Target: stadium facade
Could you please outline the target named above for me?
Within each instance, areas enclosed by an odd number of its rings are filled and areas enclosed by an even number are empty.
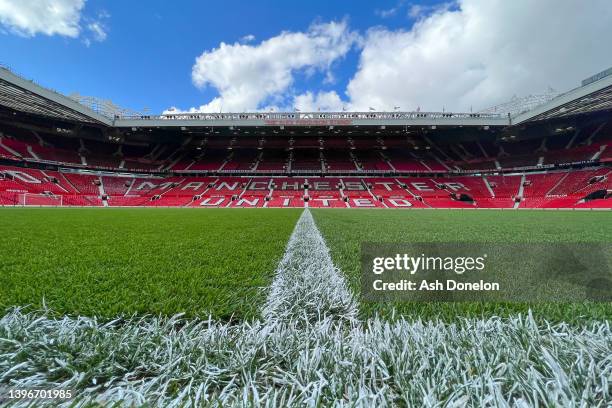
[[[138,115],[94,109],[18,76],[5,69],[0,69],[0,206],[167,206],[190,207],[486,208],[612,208],[612,75],[599,75],[580,86],[531,109],[511,113],[397,112],[265,112],[243,113],[187,113],[159,115]]]

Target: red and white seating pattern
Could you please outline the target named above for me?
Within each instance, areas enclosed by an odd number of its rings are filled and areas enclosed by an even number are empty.
[[[300,178],[278,177],[153,177],[149,178],[73,172],[61,172],[11,166],[0,166],[0,205],[82,206],[170,206],[215,207],[301,207],[324,208],[556,208],[612,208],[612,199],[582,200],[590,194],[602,190],[612,193],[612,169],[604,167],[596,169],[532,174],[525,175],[521,193],[522,175],[498,176],[468,176],[439,178],[413,177],[394,178],[342,177],[325,178],[317,177]]]

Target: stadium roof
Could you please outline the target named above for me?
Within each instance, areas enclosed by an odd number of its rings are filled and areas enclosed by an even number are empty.
[[[513,118],[512,124],[517,124],[529,121],[537,121],[556,118],[560,118],[601,111],[608,111],[612,110],[612,70],[609,75],[574,89],[559,96],[527,112],[520,114]]]
[[[110,126],[114,123],[112,120],[99,114],[71,99],[63,95],[43,87],[31,81],[26,80],[14,74],[10,71],[4,68],[0,67],[0,105],[15,111],[23,112],[63,120],[101,124]]]
[[[504,127],[529,122],[594,112],[612,110],[612,75],[605,76],[561,95],[524,113],[513,116],[497,113],[410,112],[265,112],[243,113],[183,113],[159,115],[126,116],[118,115],[111,117],[103,115],[79,103],[75,100],[20,77],[8,70],[0,67],[0,106],[16,112],[21,112],[56,119],[121,128],[169,128],[212,127],[323,126],[485,126]]]
[[[477,113],[425,112],[260,112],[256,113],[193,113],[119,118],[113,123],[118,127],[192,127],[205,126],[209,127],[246,126],[264,127],[269,126],[400,126],[502,126],[508,125],[508,118],[499,114]]]

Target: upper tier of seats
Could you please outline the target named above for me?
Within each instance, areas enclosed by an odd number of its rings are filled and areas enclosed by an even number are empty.
[[[489,170],[531,167],[545,169],[554,164],[564,164],[598,160],[605,162],[612,160],[612,129],[601,132],[584,132],[572,138],[566,135],[519,141],[491,141],[461,142],[445,145],[422,141],[418,144],[407,136],[381,136],[373,137],[354,135],[342,138],[332,134],[313,137],[286,137],[274,136],[266,138],[248,137],[233,138],[211,137],[191,146],[150,144],[117,144],[51,135],[0,132],[0,158],[66,164],[83,168],[100,169],[115,169],[148,172],[170,171],[235,172],[340,173],[354,172],[441,173],[460,170]]]

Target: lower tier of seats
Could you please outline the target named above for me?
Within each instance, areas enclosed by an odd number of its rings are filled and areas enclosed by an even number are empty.
[[[64,173],[0,165],[0,206],[94,206],[117,207],[190,207],[282,208],[286,207],[333,208],[455,208],[461,209],[488,208],[517,209],[558,208],[612,208],[612,170],[608,167],[570,171],[499,176],[461,176],[441,178],[414,177],[408,178],[359,177],[333,178],[309,177],[294,178],[280,177],[180,177],[132,177],[128,175]]]

